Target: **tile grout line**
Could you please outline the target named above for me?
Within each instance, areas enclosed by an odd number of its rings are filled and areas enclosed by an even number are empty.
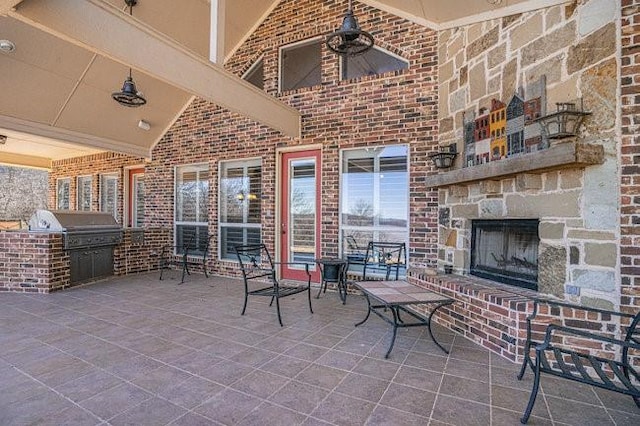
[[[493,358],[491,353],[489,353],[488,367],[489,383],[489,421],[492,426],[494,422],[493,419],[494,410],[493,401],[493,389],[492,362]]]
[[[412,349],[417,345],[418,339],[416,339],[411,347],[407,352],[407,353],[397,369],[393,376],[389,381],[385,389],[376,403],[372,412],[367,419],[365,423],[369,421],[373,413],[377,408],[381,406],[380,402],[384,397],[393,383],[399,372],[404,365]],[[375,346],[375,344],[367,353],[367,355],[373,351]],[[380,342],[382,338],[376,343],[376,344]],[[412,414],[416,413],[409,413]],[[402,411],[404,410],[399,410]]]
[[[79,408],[90,415],[97,419],[102,423],[107,422],[107,421],[99,416],[88,409],[80,405],[60,392],[41,381],[35,377],[24,371],[18,367],[11,365],[12,368],[39,384],[48,390],[68,401],[73,405]],[[57,412],[54,414],[60,413],[68,408],[65,408]],[[144,401],[149,399],[149,398]]]
[[[456,341],[457,337],[454,333],[449,352],[447,355],[441,379],[437,389],[436,394],[432,408],[429,418],[429,423],[431,424],[433,420],[433,416],[435,412],[435,408],[437,403],[440,396],[440,392],[444,382],[445,372],[449,363],[452,351]]]

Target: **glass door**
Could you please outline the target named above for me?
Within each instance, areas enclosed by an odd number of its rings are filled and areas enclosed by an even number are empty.
[[[309,263],[309,267],[313,272],[313,281],[319,281],[319,273],[314,260],[320,256],[320,153],[319,149],[282,154],[281,220],[281,257],[283,262],[304,262]],[[283,265],[281,272],[283,278],[306,280],[303,266]]]
[[[144,185],[144,168],[139,169],[133,169],[129,170],[129,187],[128,226],[133,227],[144,227],[144,212],[145,208],[144,203],[145,198]]]

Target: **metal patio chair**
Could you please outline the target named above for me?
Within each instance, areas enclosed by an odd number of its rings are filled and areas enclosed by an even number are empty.
[[[313,314],[311,302],[311,276],[308,263],[300,262],[273,262],[267,247],[263,244],[234,246],[243,276],[245,292],[244,304],[241,315],[245,315],[249,296],[262,296],[271,297],[270,307],[275,300],[279,324],[283,326],[281,316],[279,299],[301,293],[306,292],[310,311]],[[276,265],[299,265],[306,272],[307,282],[295,282],[291,283],[282,281],[277,278]]]
[[[180,284],[184,283],[185,276],[191,274],[189,267],[197,266],[201,266],[205,276],[208,278],[207,263],[211,246],[211,242],[213,235],[201,240],[200,244],[197,244],[194,234],[183,246],[164,246],[162,250],[159,263],[160,275],[159,279],[163,280],[163,274],[165,269],[169,269],[173,266],[181,268],[182,272]]]
[[[363,266],[362,280],[373,279],[398,280],[400,277],[400,271],[406,267],[406,247],[405,243],[393,242],[379,242],[369,241],[365,256],[362,262]]]

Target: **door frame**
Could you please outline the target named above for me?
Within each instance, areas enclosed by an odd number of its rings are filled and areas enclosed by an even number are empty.
[[[283,254],[283,248],[281,243],[282,227],[283,220],[282,213],[282,205],[283,195],[282,191],[283,185],[283,155],[293,153],[307,151],[319,151],[320,159],[320,166],[317,171],[317,178],[318,180],[317,187],[319,191],[316,196],[318,208],[317,206],[318,215],[316,219],[317,234],[318,236],[317,247],[318,251],[317,256],[321,256],[320,251],[322,247],[322,230],[321,226],[322,206],[321,200],[322,186],[322,166],[323,144],[312,144],[310,145],[305,145],[277,148],[276,151],[276,172],[275,195],[275,233],[274,240],[276,260],[281,261]],[[319,268],[314,264],[312,268],[312,281],[319,282]],[[279,278],[282,274],[282,269],[278,267],[277,274]]]
[[[133,205],[131,197],[132,197],[132,175],[138,173],[146,174],[146,172],[144,164],[128,166],[123,168],[122,196],[123,228],[132,228],[132,211]]]

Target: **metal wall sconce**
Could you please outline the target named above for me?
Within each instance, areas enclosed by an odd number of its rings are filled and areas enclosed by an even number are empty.
[[[584,112],[581,99],[580,109],[576,109],[576,104],[568,102],[562,103],[556,103],[556,112],[547,115],[534,120],[540,124],[542,132],[549,139],[559,139],[576,136],[579,128],[585,116],[590,115],[592,112]]]
[[[439,152],[429,155],[435,167],[439,169],[450,168],[453,164],[454,160],[457,155],[457,147],[455,143],[449,145],[444,147],[440,147]]]

